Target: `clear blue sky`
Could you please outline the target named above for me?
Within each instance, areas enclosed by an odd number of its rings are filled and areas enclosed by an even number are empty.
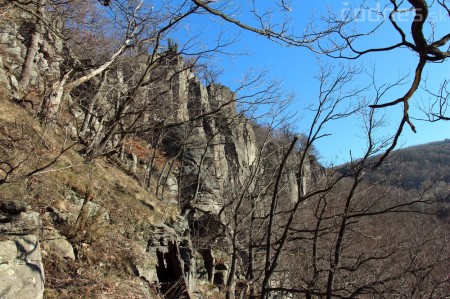
[[[282,80],[282,87],[287,91],[293,91],[296,95],[296,100],[289,108],[289,112],[303,117],[293,125],[300,132],[304,132],[309,125],[311,116],[304,108],[308,104],[317,102],[318,82],[313,78],[319,71],[316,55],[307,49],[284,47],[248,32],[241,32],[238,41],[227,49],[231,52],[247,51],[248,55],[231,57],[224,55],[216,55],[211,61],[224,71],[219,78],[220,82],[231,87],[250,69],[267,70],[269,78]],[[325,127],[323,133],[331,135],[320,140],[316,145],[323,163],[342,163],[349,160],[351,151],[353,158],[361,156],[366,147],[361,128],[361,119],[356,116],[349,119],[334,122]],[[409,74],[407,83],[411,82],[417,60],[414,53],[406,49],[401,49],[392,52],[368,55],[354,62],[370,73],[372,64],[376,70],[376,80],[380,83],[389,83],[401,76]],[[405,127],[400,143],[403,147],[450,138],[450,122],[430,123],[416,120],[414,123],[417,129],[417,134],[412,133],[409,127]],[[184,31],[177,37],[181,40],[190,34],[200,33],[205,43],[211,45],[219,32],[223,31],[225,36],[232,36],[239,31],[233,26],[226,24],[208,16],[190,18],[188,28],[188,34]],[[351,9],[350,2],[357,3],[361,1],[336,2],[332,1],[299,1],[292,9],[291,15],[296,21],[295,25],[301,33],[307,20],[315,14],[317,16],[326,12],[325,3],[333,3],[333,10],[338,13]],[[428,77],[428,84],[433,87],[444,78],[450,79],[449,62],[438,64],[430,64],[426,66],[424,74]],[[370,39],[362,41],[359,48],[384,45],[397,38],[390,25],[381,28],[379,33]],[[379,131],[379,137],[393,135],[401,118],[401,107],[383,109],[387,121],[385,129]],[[371,11],[380,8],[382,2],[371,1],[367,6],[367,10],[356,25],[364,29],[373,25],[377,18]],[[415,107],[429,98],[424,92],[419,92],[413,97],[410,110],[411,116],[421,118],[425,116]],[[450,23],[448,16],[437,13],[430,18],[436,24],[439,34],[442,27],[448,31]],[[408,84],[396,88],[384,98],[383,102],[395,99],[407,90]],[[409,32],[411,14],[402,16],[398,23],[405,28],[405,32]],[[364,73],[355,79],[354,85],[362,86],[368,83],[369,77]],[[236,8],[236,16],[251,22],[243,13],[245,8]],[[374,91],[370,90],[363,95],[368,99],[374,98]],[[326,60],[337,65],[339,60]]]

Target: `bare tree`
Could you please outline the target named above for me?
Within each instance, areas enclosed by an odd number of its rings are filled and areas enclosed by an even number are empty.
[[[260,135],[260,147],[253,163],[250,167],[250,174],[244,177],[242,182],[237,181],[231,186],[221,212],[222,216],[225,220],[226,233],[230,241],[229,248],[230,262],[229,275],[226,284],[227,298],[234,298],[235,286],[235,276],[240,266],[239,260],[243,259],[247,263],[242,270],[247,278],[251,280],[247,292],[253,296],[257,294],[263,298],[271,292],[270,288],[277,279],[280,261],[284,259],[284,255],[288,246],[289,235],[301,204],[319,194],[329,192],[342,177],[329,178],[315,188],[311,185],[312,181],[311,167],[313,144],[318,138],[324,137],[323,128],[327,123],[351,115],[356,111],[349,103],[350,98],[358,95],[362,90],[354,89],[346,89],[346,85],[357,71],[353,69],[344,70],[340,71],[334,81],[330,82],[330,75],[334,72],[324,66],[321,79],[323,84],[320,93],[321,102],[316,110],[316,115],[307,135],[296,135],[285,129],[281,129],[277,132],[269,128]],[[272,125],[276,124],[278,120],[272,119]],[[305,184],[306,176],[311,182]]]
[[[55,166],[61,156],[77,144],[73,142],[70,142],[67,135],[59,149],[53,144],[47,141],[47,137],[48,133],[46,129],[39,131],[26,127],[26,125],[18,123],[4,125],[2,131],[2,136],[0,144],[0,150],[2,157],[0,160],[0,185],[23,180],[42,173],[61,170],[51,166]]]
[[[424,89],[429,96],[429,100],[425,100],[419,107],[426,116],[425,120],[430,122],[445,121],[449,121],[450,117],[447,110],[450,104],[449,101],[450,97],[449,82],[446,78],[440,85],[437,90],[438,91],[433,90],[425,84]]]
[[[296,34],[288,16],[292,6],[290,2],[282,1],[275,1],[260,10],[257,5],[250,6],[249,11],[245,12],[247,18],[231,14],[233,5],[231,1],[217,3],[212,1],[191,0],[204,10],[237,27],[266,37],[284,45],[310,48],[314,52],[334,58],[354,60],[373,53],[390,52],[399,49],[405,49],[417,53],[417,63],[412,82],[400,98],[382,103],[378,102],[368,105],[374,109],[386,108],[397,105],[403,105],[403,113],[390,147],[386,149],[386,153],[380,159],[384,160],[397,144],[405,125],[409,125],[412,131],[416,131],[409,114],[410,101],[422,82],[423,73],[427,63],[441,63],[446,61],[450,54],[448,49],[450,38],[447,28],[436,28],[445,26],[445,20],[440,24],[433,22],[432,17],[437,15],[441,16],[450,15],[448,1],[436,1],[414,0],[402,1],[390,0],[369,9],[364,1],[359,5],[353,7],[348,3],[338,12],[331,10],[319,19],[314,19],[307,24],[307,28],[300,34]],[[389,25],[393,35],[397,35],[397,41],[391,44],[362,48],[366,41],[373,41],[379,34],[385,23]],[[411,12],[415,15],[409,23],[409,29],[397,21],[397,16],[403,17]],[[366,18],[368,14],[376,15],[375,21],[365,26],[359,24],[361,16]],[[436,107],[436,103],[432,102],[432,106]],[[241,21],[244,19],[252,21]]]
[[[426,214],[431,211],[427,208],[437,200],[423,194],[415,195],[411,198],[395,197],[395,190],[365,183],[365,173],[372,171],[378,162],[370,156],[385,149],[390,144],[389,140],[377,140],[374,135],[375,130],[381,123],[376,119],[374,110],[368,110],[363,115],[367,140],[367,151],[363,158],[351,162],[340,169],[328,169],[325,176],[315,185],[310,185],[310,189],[298,193],[298,199],[289,207],[277,203],[275,187],[268,217],[268,229],[264,230],[267,235],[264,250],[265,267],[261,269],[262,276],[260,298],[266,298],[270,293],[287,294],[296,294],[300,297],[348,298],[370,294],[374,295],[385,294],[397,295],[399,285],[405,286],[401,292],[412,292],[406,296],[429,296],[438,298],[446,291],[444,286],[448,279],[443,274],[440,262],[450,254],[441,250],[446,238],[442,225],[432,216]],[[438,232],[431,239],[423,238],[422,231],[417,232],[423,243],[408,244],[410,240],[400,238],[405,232],[401,225],[397,224],[398,230],[382,224],[391,221],[395,223],[422,221],[434,223],[432,227],[439,227]],[[436,256],[416,262],[412,254],[403,250],[404,246],[412,251],[421,252],[436,249]],[[374,90],[380,97],[393,86],[388,85],[381,88],[374,86]],[[337,114],[328,114],[328,120],[341,116]],[[401,265],[391,266],[394,260],[402,261]],[[285,272],[290,273],[290,280],[282,277]],[[293,268],[293,256],[298,256],[297,263]],[[418,215],[414,220],[405,215]],[[326,89],[325,96],[334,89]],[[318,128],[327,123],[319,122]],[[301,190],[300,181],[297,189]],[[415,281],[414,277],[422,277]],[[279,184],[278,178],[275,186]]]
[[[320,76],[319,104],[308,107],[316,113],[307,136],[298,136],[285,129],[276,134],[270,128],[265,131],[261,129],[260,148],[251,173],[242,185],[231,187],[222,211],[227,229],[230,261],[228,278],[226,285],[227,298],[235,298],[235,274],[248,279],[248,286],[242,291],[245,296],[268,298],[273,295],[289,295],[295,298],[348,298],[361,296],[400,295],[416,297],[427,296],[438,298],[445,292],[445,285],[448,281],[442,262],[450,254],[443,248],[446,238],[445,227],[431,214],[436,199],[425,193],[413,195],[391,187],[385,187],[366,182],[366,174],[373,170],[378,161],[372,155],[383,152],[390,144],[390,140],[380,140],[375,137],[376,129],[384,123],[375,117],[375,110],[368,109],[358,98],[369,88],[354,89],[348,85],[359,71],[351,68],[335,70],[329,66],[323,66]],[[364,157],[341,167],[321,169],[311,155],[309,150],[317,139],[326,137],[326,125],[357,113],[363,120],[367,143],[367,149]],[[382,100],[389,90],[403,83],[404,78],[400,78],[396,83],[379,86],[373,80],[370,92],[377,94],[377,99]],[[429,232],[420,229],[420,223],[428,223]],[[411,240],[411,225],[417,227],[413,230],[415,242]],[[416,259],[417,255],[433,257]],[[315,162],[317,169],[311,170]],[[295,187],[290,183],[296,181]]]

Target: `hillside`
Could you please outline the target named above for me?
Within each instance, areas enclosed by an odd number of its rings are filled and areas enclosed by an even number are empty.
[[[375,171],[367,173],[366,178],[373,183],[378,183],[398,189],[410,194],[424,194],[427,196],[435,198],[438,202],[437,207],[439,217],[446,221],[450,221],[450,140],[445,140],[419,145],[397,150],[389,157],[388,161]]]
[[[0,185],[1,201],[20,201],[30,205],[28,209],[39,213],[42,232],[39,237],[45,275],[45,289],[44,298],[133,298],[153,297],[157,295],[145,286],[139,276],[152,281],[156,279],[157,247],[153,253],[146,244],[153,238],[156,245],[160,238],[170,240],[178,236],[174,229],[183,230],[182,223],[178,218],[178,207],[172,203],[161,201],[141,187],[136,180],[109,161],[102,159],[87,164],[78,153],[76,146],[60,154],[61,145],[66,148],[75,143],[71,140],[65,139],[65,132],[60,130],[47,131],[23,108],[2,97],[0,105],[3,112],[0,118],[2,130],[0,141],[3,162],[16,167],[8,178],[8,183]],[[19,281],[15,281],[19,290],[16,296],[7,298],[32,298],[38,289],[32,290],[25,280],[21,291]],[[19,270],[18,274],[24,275],[27,268]],[[2,278],[2,284],[10,280]],[[3,242],[1,251],[6,250]],[[149,251],[148,256],[142,253]]]
[[[226,292],[234,293],[244,267],[232,234],[241,231],[248,224],[232,223],[233,215],[246,220],[251,196],[257,205],[266,195],[255,195],[263,189],[271,193],[273,177],[290,139],[283,140],[271,129],[259,133],[257,141],[252,121],[237,110],[236,95],[226,87],[219,84],[204,85],[195,73],[195,65],[170,48],[151,55],[138,49],[128,49],[127,55],[111,64],[102,75],[89,77],[96,72],[94,59],[76,45],[62,39],[58,32],[63,28],[44,26],[35,29],[30,23],[36,16],[29,12],[38,9],[37,14],[58,17],[35,2],[25,4],[0,2],[10,21],[0,20],[2,35],[0,70],[1,102],[0,172],[1,252],[8,252],[2,260],[0,293],[8,298],[203,298],[224,297]],[[297,186],[293,181],[289,188],[284,188],[285,201],[293,200]],[[307,159],[308,169],[302,177],[303,184],[309,184],[314,159]],[[291,157],[285,176],[295,179],[294,163],[299,157]],[[263,169],[271,173],[263,179]]]
[[[349,96],[342,91],[343,78],[327,78],[331,87],[316,110],[316,117],[308,135],[298,133],[289,126],[279,109],[284,105],[275,85],[263,86],[258,78],[251,78],[234,91],[216,81],[200,56],[188,55],[164,32],[183,18],[160,7],[146,7],[141,15],[134,2],[123,2],[127,7],[109,5],[110,1],[0,1],[3,15],[0,21],[0,140],[0,297],[10,299],[73,298],[250,299],[337,298],[442,298],[449,293],[450,249],[448,245],[449,225],[447,221],[449,141],[399,151],[376,172],[371,171],[372,159],[363,159],[345,167],[328,169],[318,164],[313,143],[323,136],[319,129],[342,114],[333,110],[338,103]],[[259,109],[268,111],[263,124],[253,117],[252,112]],[[111,31],[127,39],[116,38]]]
[[[450,140],[446,140],[405,148],[397,151],[389,158],[388,162],[383,165],[378,171],[378,176],[371,176],[370,179],[376,181],[379,176],[386,176],[388,184],[401,187],[407,190],[414,189],[418,190],[427,184],[433,182],[450,183]]]

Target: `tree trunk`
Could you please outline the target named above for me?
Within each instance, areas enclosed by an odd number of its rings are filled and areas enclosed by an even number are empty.
[[[73,81],[66,83],[71,72],[70,70],[59,83],[53,85],[51,94],[44,108],[43,115],[50,119],[54,118],[59,109],[61,101],[63,98],[64,94],[70,93],[70,91],[91,79],[107,70],[108,68],[128,47],[125,42],[112,56],[109,60],[99,67],[90,71],[89,73]],[[115,134],[112,134],[110,137]]]
[[[132,161],[131,172],[134,174],[136,174],[137,170],[138,158],[136,154],[132,153]]]
[[[172,169],[179,156],[182,154],[183,150],[183,147],[171,160],[169,168],[165,177],[164,182],[162,186],[162,196],[164,196],[165,188],[168,184],[168,180],[170,175],[172,171]]]
[[[226,299],[234,299],[235,297],[235,277],[237,257],[237,250],[236,243],[237,241],[236,232],[233,232],[233,236],[232,241],[233,242],[232,247],[230,266],[226,283]]]
[[[156,195],[162,197],[163,194],[162,193],[160,190],[160,187],[162,187],[162,183],[163,181],[164,175],[166,171],[167,166],[170,164],[171,160],[169,158],[165,163],[159,177],[156,189]]]
[[[19,85],[22,90],[26,89],[29,83],[32,69],[34,65],[36,55],[39,49],[39,45],[41,44],[42,40],[42,34],[41,32],[43,28],[41,27],[42,22],[41,18],[44,18],[45,14],[45,6],[46,0],[40,0],[37,4],[37,10],[36,15],[38,16],[36,22],[33,33],[32,32],[30,45],[27,52],[20,76]]]
[[[82,126],[80,132],[81,136],[85,135],[92,118],[94,112],[94,108],[100,96],[104,86],[107,80],[107,71],[105,71],[102,75],[102,80],[99,84],[97,88],[97,91],[95,95],[92,99],[87,110],[85,111],[85,115]]]
[[[71,72],[71,70],[65,74],[60,82],[55,82],[52,87],[52,92],[46,100],[42,109],[41,114],[46,121],[55,121],[57,112],[58,112],[60,105],[64,95],[64,87],[69,76]]]
[[[89,73],[69,83],[67,83],[66,87],[66,91],[69,92],[73,89],[88,81],[94,77],[100,74],[101,74],[108,69],[111,64],[124,52],[128,47],[126,43],[124,43],[112,56],[110,59],[96,69],[92,69]]]
[[[153,150],[152,156],[147,166],[146,179],[146,188],[149,189],[150,189],[151,185],[151,180],[153,173],[153,169],[155,165],[156,159],[157,151],[159,147],[159,136],[158,134],[157,141],[157,142],[154,147]]]

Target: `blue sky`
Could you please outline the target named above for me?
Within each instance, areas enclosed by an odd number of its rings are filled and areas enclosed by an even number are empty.
[[[304,132],[309,125],[312,116],[304,108],[307,104],[317,102],[318,82],[314,78],[319,71],[317,55],[304,48],[284,47],[248,32],[241,32],[238,41],[228,48],[229,52],[245,52],[249,54],[236,56],[216,55],[211,62],[224,71],[219,78],[220,82],[232,88],[236,83],[249,69],[260,70],[267,70],[269,78],[282,81],[283,90],[295,92],[296,98],[287,111],[297,116],[298,120],[292,125],[297,132]],[[315,143],[324,164],[332,163],[339,164],[349,160],[351,155],[355,158],[361,156],[366,146],[361,127],[362,123],[359,115],[349,119],[334,122],[325,127],[323,133],[331,135]],[[406,49],[400,49],[386,53],[370,54],[353,62],[368,72],[372,72],[370,67],[375,66],[375,78],[379,84],[392,82],[400,76],[409,75],[407,82],[411,82],[417,59],[414,53]],[[406,126],[399,144],[403,147],[450,138],[450,122],[431,123],[415,120],[416,135]],[[298,1],[292,8],[291,16],[295,19],[294,25],[302,30],[307,20],[315,14],[317,16],[326,12],[325,3],[333,3],[333,10],[339,14],[346,10],[353,13],[350,2],[356,3],[360,1],[335,2],[327,1]],[[205,43],[211,43],[220,30],[230,37],[239,32],[236,28],[211,17],[197,17],[189,19],[189,33],[197,32],[209,38]],[[386,118],[386,126],[377,133],[380,138],[393,135],[401,118],[401,106],[389,108],[376,112]],[[424,75],[428,77],[429,86],[435,88],[443,78],[450,79],[450,69],[447,63],[426,65]],[[398,37],[392,33],[391,25],[380,28],[379,33],[369,39],[363,40],[358,44],[361,48],[365,47],[387,45]],[[357,25],[361,29],[366,29],[373,25],[378,16],[372,13],[371,9],[381,9],[381,2],[369,1],[366,13],[362,14]],[[414,96],[410,105],[411,116],[421,118],[425,116],[415,107],[428,99],[427,94],[421,91]],[[436,11],[431,17],[439,36],[441,28],[447,29],[450,23],[447,17]],[[383,102],[395,99],[407,90],[408,84],[396,88],[384,98]],[[408,33],[412,14],[400,16],[399,23]],[[365,86],[370,78],[364,72],[354,80],[354,86]],[[252,22],[244,14],[245,8],[236,8],[235,15],[245,21]],[[348,62],[320,57],[325,61],[336,65]],[[370,90],[363,95],[368,99],[373,98],[374,92]]]

